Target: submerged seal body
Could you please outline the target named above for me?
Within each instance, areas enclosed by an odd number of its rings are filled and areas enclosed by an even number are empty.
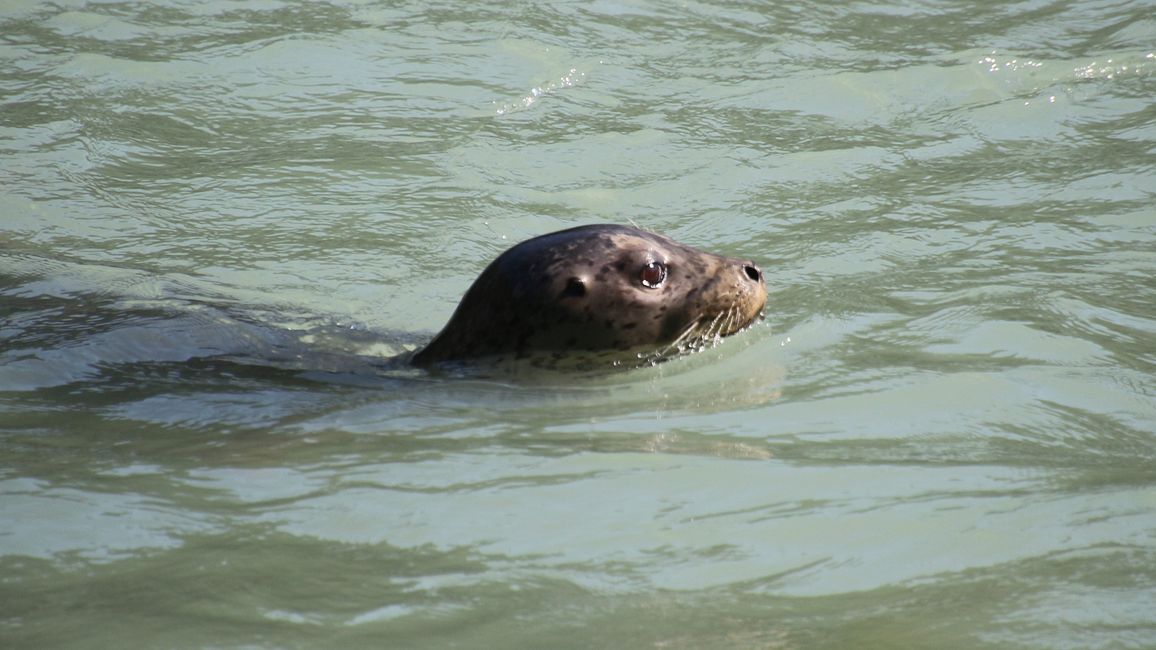
[[[447,325],[427,346],[414,354],[409,362],[419,367],[497,356],[560,358],[571,353],[592,353],[599,358],[613,359],[616,365],[633,359],[639,365],[697,349],[742,329],[760,317],[767,297],[762,271],[752,262],[718,256],[689,247],[663,236],[621,225],[595,225],[578,227],[533,238],[511,248],[494,260],[469,288]]]

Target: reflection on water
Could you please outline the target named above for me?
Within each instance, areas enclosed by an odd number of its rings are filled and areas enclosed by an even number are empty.
[[[0,157],[0,576],[0,645],[7,647],[753,647],[1150,647],[1156,643],[1156,402],[1153,398],[1156,213],[1153,26],[1146,3],[908,6],[584,4],[165,4],[13,4],[0,11]],[[770,288],[766,322],[692,358],[612,376],[435,377],[388,362],[439,329],[475,273],[512,242],[569,225],[631,221],[704,249],[759,261]]]

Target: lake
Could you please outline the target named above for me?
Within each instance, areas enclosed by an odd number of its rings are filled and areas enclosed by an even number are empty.
[[[1150,2],[585,2],[13,2],[0,9],[0,643],[2,648],[1149,648],[1156,646],[1156,16]],[[763,321],[711,349],[652,367],[582,376],[560,371],[465,377],[389,366],[388,358],[428,342],[484,265],[518,240],[591,222],[635,224],[705,250],[760,263],[770,292]]]

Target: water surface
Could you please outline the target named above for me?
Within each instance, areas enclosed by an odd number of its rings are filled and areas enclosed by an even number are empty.
[[[1156,104],[1156,25],[1149,2],[723,3],[83,2],[8,2],[0,12],[0,639],[2,647],[774,648],[1156,648]],[[429,340],[480,268],[511,243],[555,229],[596,222],[635,223],[707,250],[761,262],[771,290],[765,322],[713,349],[675,363],[602,377],[456,378],[379,367],[382,359]]]

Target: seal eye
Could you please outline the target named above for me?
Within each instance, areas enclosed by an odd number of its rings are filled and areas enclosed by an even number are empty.
[[[643,286],[650,288],[658,288],[666,279],[668,270],[666,265],[660,262],[651,261],[642,268],[640,276]]]

